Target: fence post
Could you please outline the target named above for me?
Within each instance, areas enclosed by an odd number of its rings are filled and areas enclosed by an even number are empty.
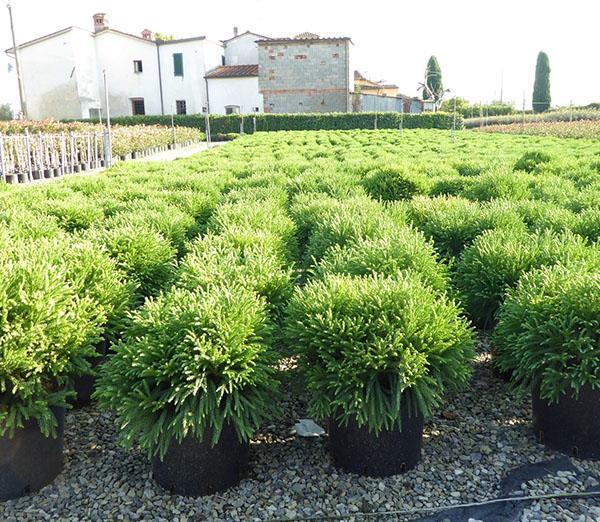
[[[111,142],[109,133],[108,128],[103,128],[104,151],[104,168],[110,168],[112,161],[112,157]]]
[[[61,160],[60,162],[61,176],[64,176],[66,171],[66,138],[64,132],[61,132]]]
[[[74,132],[70,130],[70,155],[71,173],[75,172],[74,171],[75,165],[75,141]]]
[[[378,128],[378,115],[376,111],[374,118],[374,130],[377,130]]]
[[[46,150],[44,146],[44,138],[40,130],[38,133],[38,140],[39,152],[38,156],[39,160],[39,171],[40,177],[43,177],[43,173],[46,169],[45,152]]]
[[[98,135],[96,131],[94,133],[94,148],[93,165],[91,168],[95,169],[99,167],[99,160],[98,155],[99,157],[98,150]]]
[[[32,180],[32,167],[31,148],[31,144],[30,135],[28,129],[25,129],[26,154],[27,164],[27,171],[28,169],[27,178],[30,183]]]
[[[257,131],[257,121],[256,116],[253,116],[253,132],[256,133]]]
[[[243,135],[244,133],[244,116],[242,113],[241,117],[240,130],[240,135]]]
[[[6,163],[4,149],[4,138],[1,132],[0,135],[0,172],[2,181],[6,182],[6,177],[7,171],[6,173],[7,168]]]

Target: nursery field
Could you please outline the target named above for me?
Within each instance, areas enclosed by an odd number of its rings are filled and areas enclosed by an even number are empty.
[[[0,518],[8,520],[366,520],[600,520],[600,143],[596,140],[457,131],[453,144],[448,130],[288,131],[245,135],[215,150],[174,162],[122,164],[100,174],[29,187],[0,186],[0,499]],[[291,430],[299,420],[311,418],[325,428],[325,433],[303,438]],[[482,504],[488,500],[508,497],[513,501]]]
[[[483,132],[517,134],[544,136],[550,136],[562,138],[571,138],[600,139],[600,119],[594,120],[535,122],[503,124],[494,124],[475,129],[475,130]]]

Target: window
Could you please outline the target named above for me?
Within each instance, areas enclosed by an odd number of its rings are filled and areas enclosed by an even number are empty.
[[[173,56],[174,71],[174,75],[177,76],[183,77],[184,74],[183,69],[183,57],[182,53],[174,53]]]
[[[176,100],[176,113],[184,115],[187,114],[186,101],[184,100]]]
[[[230,106],[225,106],[225,112],[227,115],[234,114],[238,114],[240,111],[240,107],[236,105],[228,105]]]
[[[221,58],[221,62],[224,67],[226,64],[226,60],[225,55],[222,55]]]
[[[101,109],[97,108],[90,108],[89,111],[89,117],[90,119],[99,120],[101,117]]]
[[[144,99],[142,98],[133,98],[131,99],[132,107],[132,114],[135,115],[145,115],[145,106]]]
[[[133,63],[134,69],[134,73],[141,73],[143,72],[142,61],[140,60],[134,60]]]

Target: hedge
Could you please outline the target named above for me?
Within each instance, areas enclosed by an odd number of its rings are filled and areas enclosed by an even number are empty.
[[[243,119],[244,133],[253,133],[254,129],[253,119],[256,118],[256,131],[302,130],[332,130],[371,129],[375,128],[375,117],[377,117],[377,129],[398,129],[402,123],[402,128],[425,128],[450,129],[452,125],[453,115],[449,113],[438,112],[436,113],[406,114],[396,113],[302,113],[294,114],[220,115],[210,115],[211,134],[215,135],[220,134],[239,133]],[[125,126],[132,125],[171,125],[171,115],[145,115],[141,116],[123,116],[110,118],[113,124]],[[197,128],[205,132],[205,116],[201,114],[192,115],[175,115],[173,119],[176,126]],[[463,128],[463,121],[461,116],[457,115],[456,124],[458,128]]]

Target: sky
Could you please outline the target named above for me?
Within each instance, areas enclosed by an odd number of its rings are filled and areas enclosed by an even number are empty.
[[[551,68],[551,92],[553,105],[585,104],[600,100],[600,42],[597,24],[600,17],[600,0],[431,0],[427,3],[383,0],[376,3],[353,0],[224,0],[209,2],[202,0],[12,0],[17,42],[23,42],[71,25],[93,30],[92,15],[97,12],[109,13],[111,27],[136,34],[147,28],[180,38],[199,35],[218,40],[231,38],[234,26],[268,36],[292,36],[306,31],[325,36],[350,36],[353,41],[352,55],[355,67],[369,78],[397,84],[403,94],[416,95],[430,54],[437,57],[442,70],[444,87],[473,102],[488,102],[502,98],[521,108],[524,98],[529,109],[537,54],[542,49],[549,55]],[[15,73],[8,73],[9,59],[3,51],[11,46],[7,8],[0,3],[0,102],[18,103]]]

